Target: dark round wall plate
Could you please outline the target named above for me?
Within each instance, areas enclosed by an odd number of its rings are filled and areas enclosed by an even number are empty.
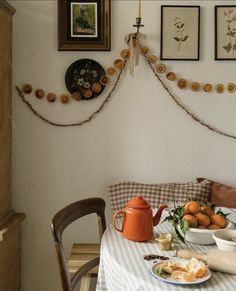
[[[67,70],[65,76],[65,81],[67,89],[71,94],[78,92],[81,94],[81,99],[85,100],[89,100],[99,96],[102,92],[104,90],[105,86],[100,83],[100,78],[106,74],[102,66],[97,62],[91,59],[80,59],[71,64]]]

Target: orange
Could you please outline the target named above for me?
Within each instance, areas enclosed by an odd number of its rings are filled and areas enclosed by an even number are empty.
[[[208,215],[202,212],[198,212],[195,216],[197,220],[198,225],[199,225],[207,227],[209,226],[211,222],[210,219]]]
[[[193,272],[196,277],[199,278],[203,277],[205,275],[206,271],[206,267],[205,263],[195,258],[193,258],[188,262],[187,267],[188,272]]]
[[[190,202],[186,203],[184,208],[186,213],[193,214],[194,214],[200,211],[201,210],[201,206],[199,202],[197,201],[188,201]]]
[[[208,229],[220,229],[220,227],[218,225],[214,224],[210,224],[208,227]]]
[[[207,227],[202,225],[199,225],[198,228],[201,229],[207,229]]]
[[[191,201],[187,202],[184,206],[184,214],[188,214],[191,212],[188,211],[188,207]]]
[[[185,282],[193,282],[196,278],[195,274],[192,272],[186,272],[182,275],[184,276],[182,277]]]
[[[224,228],[226,225],[226,220],[224,216],[219,214],[215,214],[210,217],[211,223],[216,225],[220,227],[220,228]]]
[[[188,272],[176,270],[172,273],[170,278],[176,280],[176,279],[182,281],[189,282],[193,282],[196,278],[195,274],[192,272]]]
[[[203,277],[205,275],[206,271],[206,269],[204,268],[199,268],[197,272],[195,274],[196,277],[199,278]]]
[[[201,211],[202,211],[208,215],[208,216],[212,216],[214,213],[213,209],[209,206],[208,205],[204,205],[201,207]]]
[[[194,216],[190,214],[185,214],[187,215],[184,215],[183,219],[184,219],[189,223],[187,224],[191,227],[197,227],[197,220]]]

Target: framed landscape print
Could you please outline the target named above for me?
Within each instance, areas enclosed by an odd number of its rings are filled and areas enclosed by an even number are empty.
[[[74,51],[72,50],[94,51],[111,50],[110,11],[110,0],[58,0],[58,50],[63,50]]]
[[[162,60],[199,60],[199,51],[200,17],[200,6],[169,6],[161,5],[161,43],[160,54]]]
[[[215,59],[218,60],[236,60],[236,6],[215,6]]]

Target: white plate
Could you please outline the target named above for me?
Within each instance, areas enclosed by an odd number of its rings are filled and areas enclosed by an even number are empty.
[[[211,271],[206,267],[206,275],[202,278],[198,278],[192,282],[187,282],[179,281],[168,278],[164,278],[157,274],[156,271],[159,266],[164,263],[162,262],[158,262],[152,265],[151,265],[150,269],[150,273],[156,278],[161,281],[172,284],[183,285],[193,285],[202,283],[210,279],[211,275]]]

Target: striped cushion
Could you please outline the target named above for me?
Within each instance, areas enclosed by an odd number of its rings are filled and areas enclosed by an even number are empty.
[[[147,184],[140,183],[134,182],[122,182],[109,186],[108,190],[111,207],[113,212],[119,209],[123,209],[128,201],[133,198],[137,195],[142,195],[144,199],[148,201],[152,208],[157,208],[161,203],[174,202],[185,202],[189,198],[196,199],[200,201],[209,201],[211,190],[211,181],[205,180],[200,182],[178,183]]]

